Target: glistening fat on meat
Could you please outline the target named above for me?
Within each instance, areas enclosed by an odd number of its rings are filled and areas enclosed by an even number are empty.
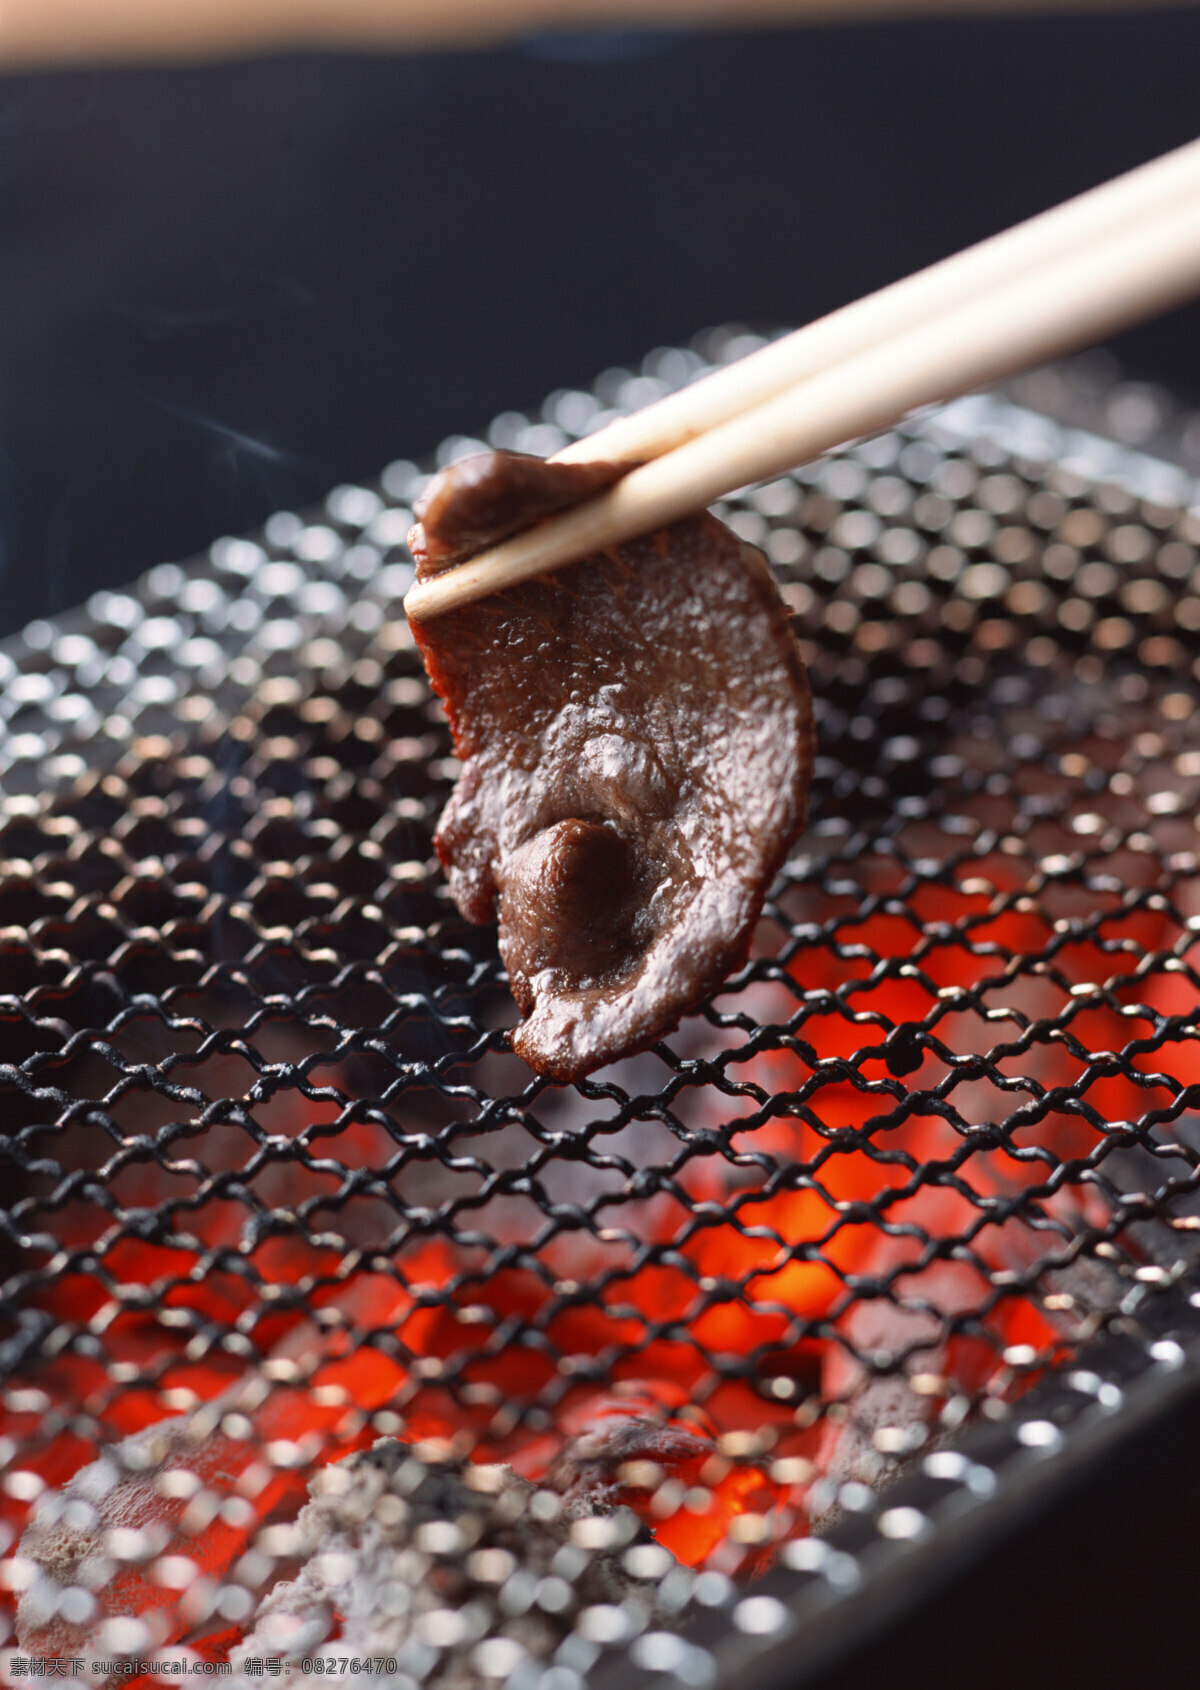
[[[458,909],[473,923],[499,919],[500,948],[524,1022],[512,1034],[513,1046],[537,1071],[572,1081],[663,1036],[744,960],[764,896],[803,823],[813,756],[812,702],[798,649],[766,562],[713,517],[701,515],[414,627],[434,687],[445,702],[463,772],[438,827],[436,843]],[[516,476],[530,521],[554,506],[558,478],[572,477],[560,504],[580,497],[579,468],[489,454],[446,471],[426,496],[411,543],[423,578],[461,555],[460,534],[483,543],[487,505],[502,507],[511,530],[515,500],[504,493],[504,477]]]

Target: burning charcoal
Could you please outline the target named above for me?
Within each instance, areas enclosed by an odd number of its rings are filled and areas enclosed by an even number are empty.
[[[655,1470],[663,1477],[684,1472],[690,1479],[713,1453],[713,1441],[677,1424],[664,1424],[635,1414],[608,1421],[598,1421],[572,1441],[556,1464],[550,1477],[566,1499],[585,1499],[593,1506],[615,1507],[626,1503],[631,1489],[648,1489],[648,1484],[637,1485],[637,1468]]]
[[[447,1690],[465,1690],[497,1675],[491,1667],[503,1660],[503,1677],[525,1656],[546,1660],[571,1633],[582,1608],[633,1602],[652,1614],[645,1588],[627,1572],[620,1552],[649,1535],[628,1509],[536,1487],[505,1466],[477,1466],[457,1458],[432,1459],[397,1439],[385,1439],[316,1475],[297,1524],[305,1561],[297,1577],[276,1586],[260,1605],[252,1629],[233,1655],[235,1670],[245,1674],[248,1661],[269,1657],[297,1660],[336,1636],[336,1653],[361,1658],[395,1657],[400,1675]]]
[[[445,701],[464,772],[440,822],[436,843],[460,911],[472,922],[500,921],[500,948],[524,1022],[512,1035],[513,1046],[536,1070],[566,1082],[660,1038],[743,960],[767,889],[803,821],[814,752],[810,697],[796,642],[766,563],[713,518],[703,515],[415,627],[433,685]],[[450,524],[454,507],[449,495],[432,503],[439,523]]]
[[[103,1628],[117,1620],[136,1621],[132,1653],[176,1642],[208,1612],[183,1600],[164,1604],[164,1575],[172,1559],[196,1576],[219,1574],[244,1550],[252,1534],[274,1508],[298,1505],[303,1486],[297,1473],[264,1468],[258,1453],[264,1440],[290,1432],[294,1404],[286,1394],[255,1402],[255,1393],[234,1389],[195,1413],[160,1422],[108,1448],[59,1490],[45,1492],[22,1538],[19,1552],[39,1573],[23,1595],[16,1616],[20,1646],[36,1655],[55,1658],[76,1655],[104,1640]],[[253,1427],[245,1411],[257,1415]]]
[[[40,1575],[22,1595],[16,1619],[20,1646],[38,1656],[57,1657],[83,1654],[97,1627],[110,1619],[152,1609],[161,1602],[161,1587],[155,1588],[146,1565],[166,1549],[183,1503],[159,1485],[165,1471],[194,1473],[196,1450],[172,1426],[151,1428],[106,1452],[74,1476],[61,1492],[46,1492],[21,1540],[20,1554],[37,1568]],[[202,1460],[207,1476],[217,1476],[213,1464]],[[166,1642],[160,1634],[146,1641]]]
[[[821,1475],[809,1496],[810,1526],[828,1530],[840,1513],[838,1494],[844,1484],[853,1483],[879,1489],[898,1474],[901,1458],[922,1449],[929,1435],[936,1400],[913,1389],[909,1379],[915,1374],[940,1372],[946,1362],[947,1322],[955,1312],[969,1307],[979,1288],[969,1268],[959,1263],[936,1263],[914,1277],[917,1289],[908,1306],[889,1297],[856,1303],[841,1323],[843,1342],[829,1347],[822,1371],[822,1396],[845,1405],[845,1417],[826,1420],[816,1462]],[[872,1374],[861,1358],[893,1357],[896,1372]],[[881,1248],[873,1260],[882,1268],[889,1253]],[[903,1241],[892,1241],[892,1250],[898,1254]]]
[[[750,1572],[761,1560],[757,1547],[748,1553],[730,1538],[752,1515],[764,1522],[783,1502],[783,1490],[765,1477],[758,1465],[734,1465],[720,1455],[717,1439],[697,1427],[635,1411],[615,1398],[600,1398],[589,1418],[561,1454],[548,1475],[569,1506],[609,1509],[628,1506],[654,1528],[655,1538],[685,1566],[705,1565],[717,1551],[729,1572]],[[756,1545],[774,1534],[767,1532],[761,1539],[752,1533],[741,1540]]]
[[[842,1486],[851,1483],[879,1490],[900,1473],[902,1456],[913,1454],[927,1442],[932,1402],[916,1394],[904,1375],[877,1377],[865,1384],[851,1400],[845,1420],[828,1426],[823,1450],[817,1462],[823,1473],[809,1495],[809,1522],[811,1530],[828,1530],[841,1514],[839,1496]]]

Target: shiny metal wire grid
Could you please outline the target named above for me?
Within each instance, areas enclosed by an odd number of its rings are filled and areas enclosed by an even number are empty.
[[[491,931],[467,927],[446,900],[429,841],[456,767],[398,605],[412,574],[403,545],[421,469],[394,463],[375,487],[339,487],[316,515],[278,514],[255,540],[220,540],[197,566],[165,565],[61,622],[35,624],[2,655],[0,1006],[4,1427],[7,1586],[66,1641],[136,1658],[170,1645],[220,1653],[309,1544],[291,1523],[322,1465],[399,1435],[450,1484],[465,1454],[518,1465],[550,1498],[592,1475],[585,1521],[489,1580],[470,1571],[469,1540],[412,1551],[405,1579],[457,1585],[400,1626],[387,1681],[573,1686],[608,1668],[708,1684],[795,1625],[788,1592],[813,1576],[834,1594],[861,1581],[855,1556],[832,1546],[847,1517],[868,1515],[884,1543],[925,1532],[924,1513],[885,1505],[894,1474],[915,1463],[983,1498],[988,1471],[942,1447],[972,1419],[1006,1425],[1048,1378],[1097,1379],[1082,1366],[1104,1330],[1136,1331],[1142,1300],[1187,1278],[1200,1184],[1197,803],[1200,786],[1200,507],[1186,475],[994,399],[969,401],[729,501],[724,515],[775,564],[811,669],[821,739],[810,825],[767,905],[749,964],[668,1040],[569,1089],[536,1079],[504,1045],[512,1015]],[[492,442],[542,453],[747,346],[728,332],[494,423]],[[161,1503],[118,1542],[103,1499],[77,1503],[72,1527],[105,1539],[99,1573],[76,1556],[56,1580],[19,1542],[28,1514],[106,1449],[122,1474],[157,1473]],[[598,1420],[636,1428],[598,1479],[577,1445]],[[109,1597],[122,1578],[159,1593],[150,1606]],[[598,1530],[613,1503],[630,1504],[642,1525]],[[596,1573],[594,1552],[626,1558],[613,1586]],[[218,1476],[196,1452],[216,1437],[229,1457]],[[1146,1354],[1173,1365],[1176,1349],[1147,1327]]]

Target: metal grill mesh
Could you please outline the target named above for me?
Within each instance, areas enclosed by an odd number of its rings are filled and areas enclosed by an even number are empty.
[[[276,516],[256,541],[222,540],[197,568],[162,567],[75,617],[33,627],[0,658],[6,728],[0,763],[0,1086],[4,1087],[3,1329],[6,1584],[28,1647],[142,1658],[169,1645],[219,1657],[276,1581],[315,1547],[293,1522],[313,1472],[382,1436],[416,1440],[418,1454],[384,1494],[411,1498],[430,1469],[461,1488],[428,1518],[463,1517],[460,1457],[510,1463],[538,1485],[515,1512],[560,1534],[484,1571],[467,1552],[499,1527],[413,1547],[399,1582],[436,1592],[388,1632],[391,1680],[569,1685],[615,1646],[642,1670],[707,1683],[721,1654],[685,1640],[695,1608],[731,1613],[743,1648],[785,1624],[786,1604],[732,1585],[777,1558],[836,1587],[846,1562],[813,1538],[976,1413],[1002,1420],[1038,1377],[1184,1272],[1200,1173],[1196,692],[1200,666],[1200,518],[1186,477],[994,401],[972,401],[729,501],[726,518],[776,564],[812,669],[821,743],[810,826],[767,905],[749,965],[669,1040],[570,1089],[540,1081],[506,1050],[511,1010],[491,933],[467,927],[444,898],[429,839],[455,772],[448,737],[398,608],[411,574],[402,543],[420,471],[394,464],[375,488],[339,488],[318,517]],[[701,355],[673,351],[493,426],[494,442],[541,452],[696,372]],[[320,1652],[328,1628],[273,1632],[278,1655]],[[34,1504],[72,1543],[18,1542]],[[615,1586],[598,1586],[594,1554],[625,1556]],[[55,1492],[106,1449],[106,1478]],[[706,355],[735,356],[745,342],[724,334]],[[897,1508],[884,1536],[918,1530]]]

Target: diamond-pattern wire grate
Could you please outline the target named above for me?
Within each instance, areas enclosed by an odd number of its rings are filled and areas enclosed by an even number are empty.
[[[607,1602],[567,1555],[543,1595],[437,1605],[474,1618],[401,1624],[397,1674],[534,1684],[543,1666],[578,1675],[615,1644],[640,1668],[703,1682],[715,1658],[686,1639],[692,1610],[712,1609],[745,1647],[777,1630],[787,1604],[731,1585],[777,1558],[836,1587],[845,1556],[803,1535],[861,1511],[893,1471],[975,1414],[1001,1421],[1048,1364],[1068,1360],[1182,1269],[1198,1184],[1196,733],[1200,521],[1185,478],[1001,404],[976,400],[729,501],[728,518],[776,564],[810,662],[822,739],[809,829],[768,904],[750,964],[672,1038],[572,1089],[541,1082],[505,1049],[509,1005],[491,933],[465,926],[444,898],[428,841],[455,769],[397,603],[411,576],[402,544],[420,472],[394,464],[376,488],[339,488],[319,518],[276,516],[257,541],[220,541],[199,569],[167,566],[10,646],[5,666],[0,1006],[6,1137],[4,1233],[8,1587],[58,1647],[222,1649],[307,1544],[289,1530],[313,1469],[386,1435],[417,1439],[426,1460],[468,1452],[516,1467],[587,1516],[569,1546],[587,1559],[601,1509],[629,1502],[670,1553],[634,1541]],[[701,357],[673,351],[493,426],[494,443],[541,451],[693,373]],[[16,1541],[31,1508],[107,1447],[122,1481],[88,1503],[68,1489],[73,1529],[108,1547],[55,1562]],[[155,1486],[128,1542],[110,1535],[139,1471]],[[718,335],[708,353],[735,356],[744,343]]]

